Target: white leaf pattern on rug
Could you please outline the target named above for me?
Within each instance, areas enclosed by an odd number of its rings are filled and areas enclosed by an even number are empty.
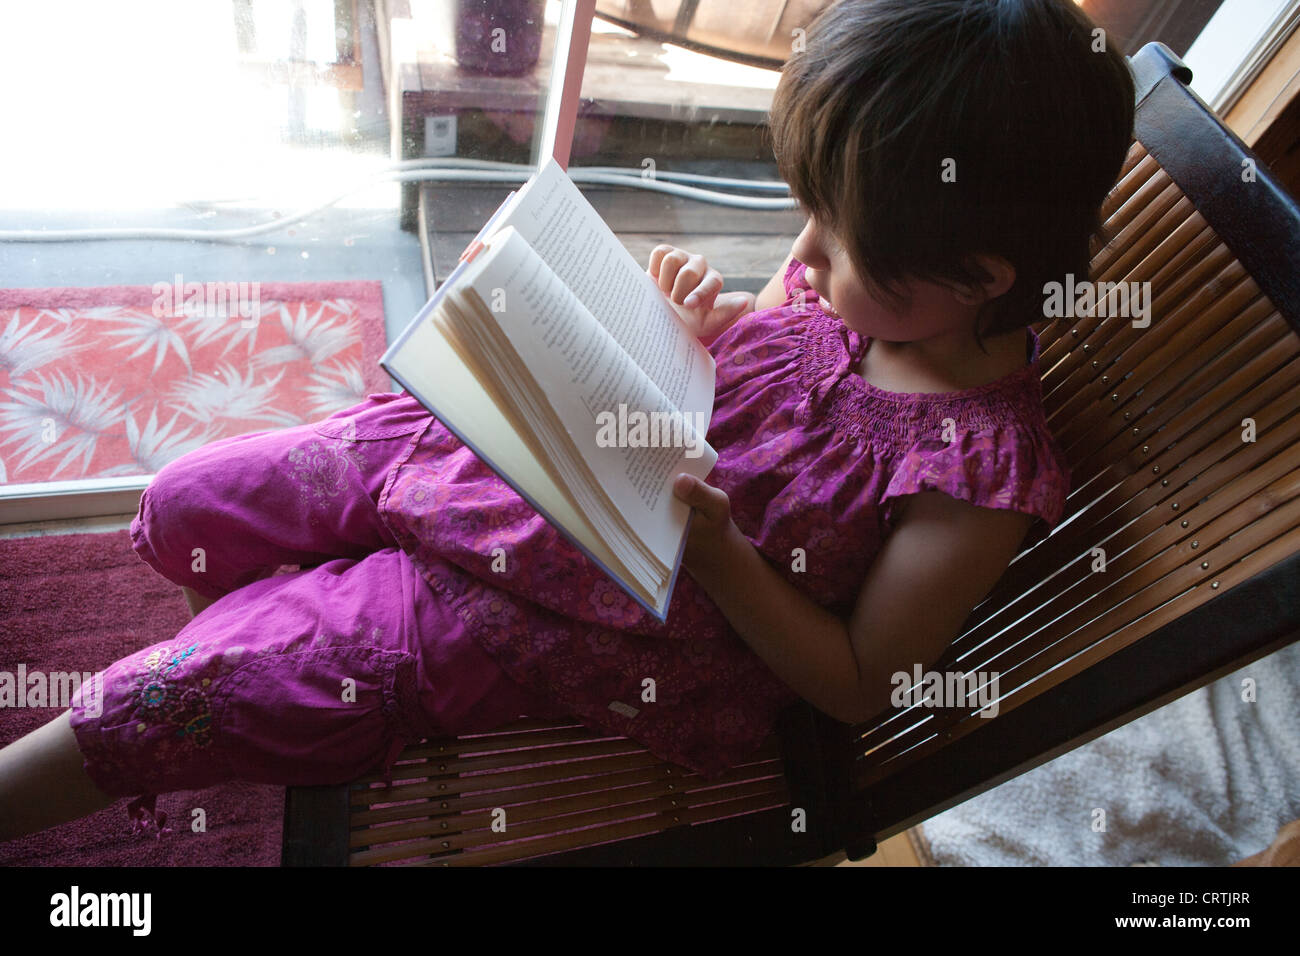
[[[208,309],[189,301],[171,313],[153,308],[158,298],[150,287],[0,290],[0,484],[152,474],[172,460],[216,439],[319,420],[393,386],[376,362],[384,347],[382,285],[371,280],[329,283],[263,283],[256,310],[246,320],[235,306]]]

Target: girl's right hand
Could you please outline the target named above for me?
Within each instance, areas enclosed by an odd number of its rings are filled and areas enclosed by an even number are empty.
[[[679,315],[701,340],[713,340],[742,316],[754,310],[756,296],[747,292],[722,293],[723,281],[719,273],[709,267],[704,257],[666,244],[655,246],[650,255],[648,273],[669,299]]]

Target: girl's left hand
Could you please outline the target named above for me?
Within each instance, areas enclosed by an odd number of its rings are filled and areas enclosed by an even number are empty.
[[[684,472],[675,479],[673,489],[675,496],[692,507],[696,512],[692,518],[683,561],[694,572],[717,568],[724,557],[733,532],[739,532],[731,518],[729,499],[725,491],[711,486]]]
[[[667,297],[679,315],[701,341],[709,342],[755,308],[755,295],[741,291],[724,293],[722,276],[707,264],[705,257],[662,243],[652,250],[647,271]]]

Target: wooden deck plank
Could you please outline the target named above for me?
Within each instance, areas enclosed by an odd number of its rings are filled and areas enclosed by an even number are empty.
[[[727,207],[635,188],[595,186],[583,186],[582,191],[595,209],[616,233],[659,233],[685,235],[700,233],[746,236],[796,235],[803,229],[804,219],[796,210],[751,210]],[[440,232],[476,232],[506,197],[512,187],[447,184],[423,187],[430,195],[427,209],[435,229]]]
[[[796,211],[760,211],[732,209],[659,193],[619,187],[589,187],[582,190],[638,263],[647,263],[651,248],[665,242],[702,254],[725,278],[728,289],[758,292],[783,263],[804,222]],[[509,186],[444,184],[420,189],[420,240],[429,295],[450,274],[464,248],[509,192]]]
[[[759,292],[788,256],[795,235],[762,236],[750,238],[722,235],[699,234],[641,233],[619,233],[618,237],[639,264],[647,264],[650,251],[659,243],[666,242],[704,255],[711,265],[723,275],[728,290]],[[426,268],[426,281],[431,270],[436,283],[443,281],[455,266],[460,254],[473,237],[473,232],[425,234],[432,251],[432,266]]]

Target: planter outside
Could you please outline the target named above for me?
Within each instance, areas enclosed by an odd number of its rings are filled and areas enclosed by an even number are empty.
[[[456,56],[462,70],[493,75],[520,75],[530,71],[539,60],[543,28],[545,0],[458,0],[456,32]]]

